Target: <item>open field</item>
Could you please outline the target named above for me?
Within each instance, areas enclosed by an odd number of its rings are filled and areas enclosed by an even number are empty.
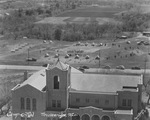
[[[35,23],[40,24],[63,24],[70,23],[81,24],[85,24],[94,23],[103,24],[110,21],[116,23],[120,22],[119,21],[115,21],[113,18],[109,18],[95,17],[47,17],[49,18],[45,18],[42,20]]]
[[[150,13],[150,5],[141,5],[141,8],[144,13]]]
[[[42,66],[44,64],[49,63],[51,64],[57,61],[58,58],[55,57],[56,54],[60,54],[59,55],[60,60],[76,67],[78,67],[82,65],[86,65],[90,67],[102,67],[106,65],[108,65],[115,69],[117,65],[122,65],[126,66],[124,67],[129,69],[134,66],[138,66],[141,68],[150,68],[150,60],[149,49],[150,45],[137,45],[137,42],[142,41],[140,40],[148,41],[148,38],[146,37],[141,36],[141,37],[130,38],[125,40],[117,39],[119,40],[104,40],[106,39],[91,41],[87,41],[84,42],[77,46],[77,42],[54,41],[51,44],[48,40],[45,44],[42,40],[25,39],[15,40],[1,40],[0,43],[0,64],[5,64],[26,65],[38,65]],[[37,62],[32,61],[28,62],[26,60],[27,57],[29,52],[29,57],[37,58]],[[71,53],[73,55],[68,58],[65,58],[65,57],[67,53]],[[96,55],[100,55],[100,61],[95,59]],[[79,54],[79,59],[75,59],[75,54]],[[86,59],[86,55],[90,55],[88,59]],[[129,44],[127,44],[127,40],[128,41],[132,42]],[[99,46],[100,43],[103,43],[103,46]],[[86,42],[89,44],[86,47],[85,45]],[[44,55],[48,54],[48,56]],[[145,60],[146,58],[146,62],[145,64]]]
[[[86,24],[94,22],[96,22],[100,24],[102,24],[109,21],[114,22],[119,22],[112,19],[116,16],[114,15],[124,10],[122,9],[116,8],[109,6],[88,6],[84,7],[78,8],[77,9],[64,12],[55,17],[49,17],[42,20],[36,23],[43,23],[60,24],[73,23],[82,24]]]
[[[103,17],[112,18],[114,17],[116,13],[123,11],[123,9],[116,8],[111,6],[86,6],[88,7],[84,7],[69,11],[62,13],[56,17]]]

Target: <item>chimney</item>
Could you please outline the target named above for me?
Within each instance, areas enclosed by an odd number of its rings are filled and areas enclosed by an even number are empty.
[[[28,79],[28,71],[24,71],[24,81]]]

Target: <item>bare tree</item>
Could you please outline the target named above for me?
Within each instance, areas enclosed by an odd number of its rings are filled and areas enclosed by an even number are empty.
[[[3,106],[7,104],[8,102],[9,103],[9,102],[11,99],[11,88],[17,84],[14,82],[8,81],[6,81],[1,84],[0,93],[1,98],[0,99],[0,109],[3,114],[3,109],[2,111]],[[10,108],[10,104],[9,104],[8,104],[7,109],[7,113],[8,112]]]
[[[148,83],[146,87],[146,92],[148,95],[147,105],[148,103],[149,105],[150,97],[150,85]]]

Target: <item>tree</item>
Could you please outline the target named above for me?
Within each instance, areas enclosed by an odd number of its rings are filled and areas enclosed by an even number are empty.
[[[21,37],[24,36],[25,33],[28,33],[25,31],[30,31],[32,25],[33,25],[35,21],[35,17],[33,16],[28,16],[24,15],[24,14],[20,16],[19,14],[18,16],[18,11],[15,11],[15,12],[9,15],[10,16],[5,16],[5,17],[2,21],[2,29],[4,32],[5,33],[6,33],[14,37],[14,39],[16,39],[21,36]]]
[[[71,42],[75,41],[78,41],[83,40],[83,36],[81,32],[77,32],[75,33],[71,31],[66,32],[63,36],[63,40],[66,41],[73,41]]]
[[[72,3],[72,9],[75,9],[76,8],[76,4],[74,3]]]
[[[87,39],[90,40],[94,40],[96,37],[97,36],[93,33],[89,33],[91,34],[88,34]]]
[[[54,39],[57,40],[61,40],[62,30],[58,28],[54,31]]]
[[[146,87],[146,92],[148,95],[147,105],[148,103],[149,105],[150,97],[150,86],[149,83]]]
[[[17,84],[15,82],[7,81],[3,81],[3,84],[0,90],[0,97],[1,95],[0,102],[0,109],[3,114],[3,112],[2,107],[7,104],[8,104],[10,100],[11,100],[11,88]],[[8,107],[7,112],[8,112],[10,108],[9,104],[7,107]]]
[[[36,10],[39,15],[44,13],[44,10],[40,7],[39,6]]]
[[[59,9],[60,5],[58,2],[57,2],[55,6],[56,6],[57,9]]]
[[[52,12],[49,8],[48,10],[47,8],[46,13],[47,14],[50,16],[52,16]]]
[[[25,14],[29,16],[35,15],[34,14],[34,10],[33,9],[29,9],[25,11]]]

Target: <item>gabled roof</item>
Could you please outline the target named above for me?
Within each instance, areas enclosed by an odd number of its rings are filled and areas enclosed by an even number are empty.
[[[120,75],[96,74],[91,74],[83,73],[77,69],[65,64],[58,60],[55,65],[51,66],[48,66],[47,70],[48,69],[52,69],[56,67],[64,71],[68,71],[70,67],[71,73],[70,84],[71,82],[70,88],[70,92],[72,91],[76,92],[97,93],[116,93],[117,91],[121,91],[123,90],[123,86],[127,86],[125,87],[127,88],[137,87],[138,84],[142,84],[142,76],[140,75]],[[29,85],[41,91],[45,88],[46,84],[46,75],[45,68],[37,72],[32,75],[25,81],[21,84],[17,86],[12,90],[14,90],[18,89],[26,85]]]
[[[26,85],[29,85],[41,91],[45,88],[46,84],[46,75],[45,68],[37,72],[30,76],[27,80],[22,83],[23,84],[18,85],[11,90],[14,90],[18,89]],[[67,65],[59,61],[58,60],[55,66],[53,66],[53,68],[56,67],[62,70],[68,70],[69,66],[70,65]],[[71,73],[81,73],[79,74],[83,73],[77,69],[73,67],[71,67]]]
[[[62,62],[58,59],[56,63],[53,65],[52,66],[48,65],[47,69],[52,69],[56,67],[61,70],[66,71],[69,69],[69,65]]]
[[[70,91],[75,91],[80,92],[78,91],[85,92],[83,91],[90,92],[97,92],[110,93],[114,92],[115,94],[117,91],[121,91],[123,90],[123,86],[129,86],[136,87],[139,85],[137,84],[142,84],[142,77],[140,75],[136,76],[130,75],[115,75],[99,74],[84,74],[75,73],[71,74],[71,87]]]
[[[42,90],[46,85],[46,74],[45,69],[43,69],[39,71],[30,76],[28,79],[21,84],[16,87],[14,87],[16,88],[11,90],[14,90],[18,89],[26,85],[29,85],[41,91],[42,91]]]

